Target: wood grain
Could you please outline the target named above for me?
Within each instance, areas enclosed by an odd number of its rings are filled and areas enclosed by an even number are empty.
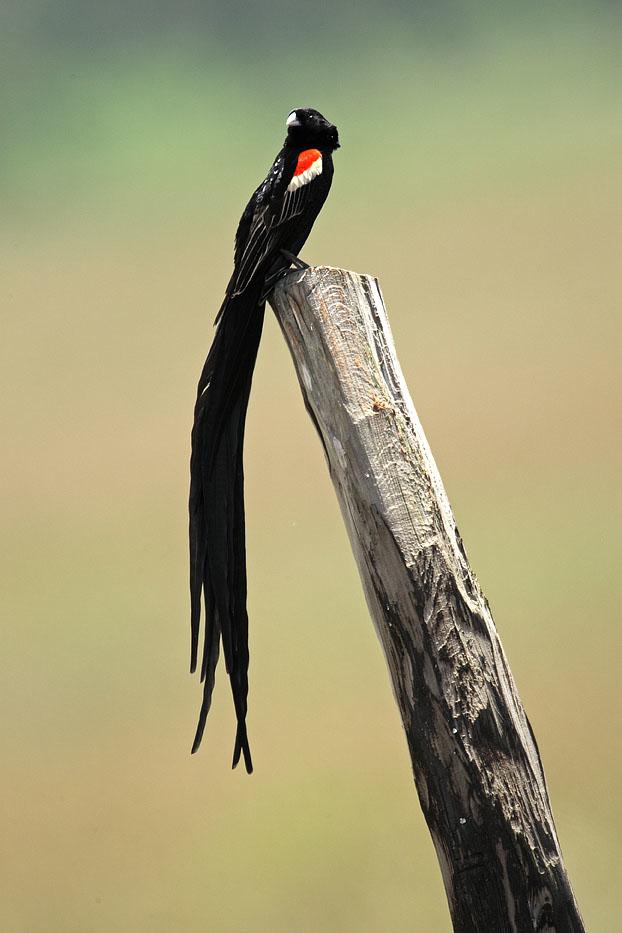
[[[291,273],[276,286],[271,301],[292,355],[307,409],[319,433],[360,573],[369,609],[385,654],[408,743],[420,802],[437,851],[455,931],[459,933],[517,931],[580,931],[584,928],[562,860],[538,749],[493,622],[490,609],[469,563],[437,468],[401,372],[378,283],[373,277],[324,266]]]

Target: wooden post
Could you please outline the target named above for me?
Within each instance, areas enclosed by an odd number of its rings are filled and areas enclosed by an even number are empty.
[[[398,362],[378,283],[374,278],[324,266],[291,273],[277,285],[271,300],[293,358],[305,403],[321,439],[359,570],[369,609],[385,653],[410,752],[419,799],[439,858],[455,932],[464,933],[521,933],[525,931],[584,931],[582,922],[561,855],[536,742],[495,629],[489,606],[469,565],[438,470],[414,408]]]

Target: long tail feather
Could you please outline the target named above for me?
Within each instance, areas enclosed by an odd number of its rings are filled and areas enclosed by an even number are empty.
[[[220,640],[222,640],[226,668],[230,678],[238,725],[234,753],[234,767],[243,752],[247,772],[253,770],[246,729],[248,681],[248,621],[246,607],[246,580],[243,465],[243,445],[246,414],[256,356],[263,324],[264,306],[258,304],[259,292],[252,292],[226,301],[219,315],[217,331],[199,383],[192,440],[190,503],[191,671],[197,668],[202,591],[205,605],[205,631],[201,675],[204,681],[202,706],[192,751],[199,748],[211,702]]]

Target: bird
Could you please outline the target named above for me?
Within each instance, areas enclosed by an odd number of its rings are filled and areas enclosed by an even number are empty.
[[[338,128],[313,108],[296,108],[287,115],[285,140],[263,182],[256,188],[241,216],[235,238],[233,271],[215,321],[215,334],[198,383],[191,438],[189,514],[191,631],[191,674],[197,670],[203,601],[203,647],[200,674],[204,686],[192,753],[199,749],[211,703],[221,642],[230,682],[237,723],[232,765],[235,769],[242,755],[249,775],[253,768],[246,723],[249,665],[243,459],[244,430],[252,378],[263,326],[265,303],[276,282],[293,267],[306,267],[297,257],[329,192],[334,174],[332,154],[340,146]]]

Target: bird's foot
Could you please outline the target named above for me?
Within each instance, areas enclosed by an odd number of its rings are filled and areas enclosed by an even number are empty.
[[[281,253],[296,269],[300,270],[304,270],[310,268],[309,264],[308,264],[295,255],[289,251],[285,249],[281,249]]]

